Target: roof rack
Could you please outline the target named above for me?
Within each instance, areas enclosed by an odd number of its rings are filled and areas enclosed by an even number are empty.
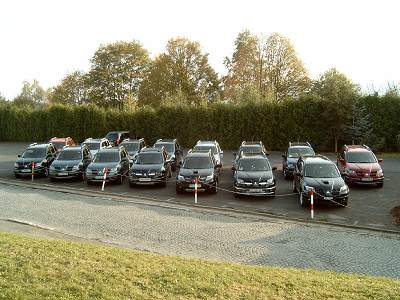
[[[268,156],[267,155],[264,151],[255,152],[251,151],[241,151],[239,155],[240,157],[247,156],[260,156],[260,155],[264,157]]]
[[[37,144],[39,143],[35,142],[31,144],[29,144],[29,147],[39,145]]]
[[[305,158],[319,158],[330,161],[330,159],[329,158],[325,156],[320,154],[315,154],[317,155],[305,155],[300,157]]]
[[[307,146],[311,148],[312,148],[311,144],[308,142],[302,142],[296,141],[298,142],[289,142],[289,147],[294,146]]]
[[[263,145],[262,141],[242,141],[241,145]]]
[[[208,143],[215,144],[218,142],[215,140],[198,140],[196,144],[196,145],[201,144],[206,144]]]

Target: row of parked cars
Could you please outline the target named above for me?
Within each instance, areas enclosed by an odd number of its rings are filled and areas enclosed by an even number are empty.
[[[176,193],[193,191],[196,185],[198,191],[216,193],[223,162],[223,153],[217,141],[198,141],[185,157],[181,147],[176,139],[159,139],[153,146],[148,147],[143,138],[130,139],[127,131],[114,131],[99,139],[88,138],[78,146],[71,138],[53,138],[46,144],[31,144],[15,163],[14,172],[16,177],[34,174],[49,176],[52,181],[70,178],[80,178],[90,184],[104,180],[122,183],[124,177],[128,177],[130,186],[145,185],[164,185],[176,170]],[[308,205],[310,198],[310,191],[314,190],[316,199],[320,201],[333,201],[347,206],[349,191],[348,184],[358,183],[363,184],[375,184],[382,188],[384,178],[380,162],[368,146],[345,146],[339,154],[336,164],[324,156],[316,154],[310,143],[295,142],[289,144],[287,151],[282,155],[283,161],[282,167],[284,178],[293,178],[293,192],[298,192],[301,205]],[[244,142],[239,147],[238,151],[233,153],[234,157],[232,168],[233,174],[233,187],[235,196],[247,195],[274,196],[276,188],[275,167],[271,166],[266,149],[262,142]]]

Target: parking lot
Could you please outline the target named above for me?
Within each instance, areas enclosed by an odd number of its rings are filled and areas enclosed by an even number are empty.
[[[385,184],[383,188],[369,187],[351,187],[349,203],[349,207],[340,207],[333,205],[320,205],[316,202],[315,213],[315,220],[347,225],[368,227],[379,229],[400,231],[400,226],[394,224],[390,212],[391,208],[400,204],[400,191],[397,185],[400,180],[400,158],[392,157],[384,157]],[[271,152],[269,158],[272,165],[278,168],[275,174],[277,181],[276,198],[259,198],[251,197],[235,198],[232,192],[232,184],[233,180],[231,168],[233,158],[232,151],[224,150],[224,164],[221,174],[218,193],[214,195],[208,194],[200,194],[198,198],[199,204],[212,207],[231,208],[243,211],[268,213],[289,218],[310,219],[310,209],[300,207],[297,196],[292,194],[292,182],[282,177],[281,152]],[[108,192],[125,195],[136,196],[156,199],[164,202],[194,203],[193,194],[177,195],[175,189],[175,172],[166,187],[159,187],[147,186],[130,188],[126,179],[123,185],[110,184],[105,187]],[[23,152],[28,143],[0,143],[0,178],[5,179],[15,179],[13,173],[13,165],[18,154]],[[35,182],[84,189],[88,191],[101,189],[100,185],[89,186],[85,183],[80,181],[52,182],[47,178],[35,178]],[[334,154],[326,154],[333,160],[337,159]],[[29,182],[31,179],[17,179],[23,182]]]

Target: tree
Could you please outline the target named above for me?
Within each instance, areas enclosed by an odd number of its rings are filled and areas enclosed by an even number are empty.
[[[76,71],[70,74],[69,74],[63,79],[59,85],[52,89],[49,95],[49,101],[52,103],[68,104],[72,105],[77,104],[82,104],[87,102],[87,88],[85,82],[85,74],[79,71]]]
[[[346,129],[349,124],[349,120],[353,119],[352,115],[356,108],[357,102],[360,96],[360,88],[349,79],[342,73],[333,68],[320,75],[319,79],[314,82],[311,90],[312,94],[316,95],[325,100],[330,102],[331,105],[327,106],[330,109],[326,109],[322,114],[322,117],[326,119],[328,123],[331,122],[336,125],[332,129],[332,134],[334,138],[335,146],[335,152],[337,152],[338,146],[338,139],[342,137],[346,133]],[[350,121],[350,127],[352,124]]]
[[[208,62],[208,54],[203,54],[199,43],[191,41],[185,38],[174,38],[167,41],[166,52],[159,55],[154,61],[149,75],[144,81],[140,90],[140,104],[157,106],[161,104],[163,100],[167,98],[182,99],[182,95],[187,98],[187,103],[193,104],[198,104],[204,99],[211,101],[218,96],[219,90],[219,81],[216,73]],[[172,97],[178,93],[180,97]]]
[[[32,84],[26,81],[23,82],[23,86],[21,90],[21,93],[12,101],[17,105],[30,107],[44,105],[47,101],[47,94],[45,90],[40,86],[38,81],[34,80]]]
[[[111,107],[123,108],[123,103],[126,98],[137,99],[140,85],[149,70],[150,62],[148,51],[137,41],[131,42],[119,42],[102,46],[96,51],[91,61],[91,68],[85,81],[88,88],[88,97],[90,101],[102,106]]]
[[[301,60],[298,58],[294,48],[289,39],[277,33],[273,33],[266,41],[265,47],[261,50],[266,52],[261,56],[265,58],[265,71],[263,70],[265,74],[266,85],[271,89],[274,99],[279,102],[290,97],[296,97],[309,88],[311,82],[308,76],[308,74]]]
[[[263,60],[261,56],[259,38],[251,34],[249,30],[241,31],[235,41],[235,49],[231,58],[226,57],[224,63],[229,73],[224,78],[224,96],[228,99],[232,99],[238,90],[245,90],[251,86],[261,91],[262,77],[262,72]]]
[[[6,99],[0,92],[0,102],[5,102],[6,100]]]

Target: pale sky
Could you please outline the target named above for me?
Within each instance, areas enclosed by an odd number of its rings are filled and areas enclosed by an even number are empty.
[[[23,81],[37,79],[44,88],[54,86],[68,73],[75,70],[87,71],[90,65],[89,60],[100,44],[138,39],[153,56],[163,51],[167,40],[172,37],[181,36],[200,42],[204,52],[209,53],[210,63],[220,75],[226,72],[223,63],[224,57],[232,54],[234,41],[240,31],[248,29],[255,34],[278,32],[290,38],[312,78],[334,66],[365,89],[372,85],[376,88],[385,88],[388,82],[400,83],[400,1],[392,0],[305,1],[251,1],[207,1],[174,0],[146,1],[115,0],[111,1],[41,0],[0,0],[0,93],[7,98],[13,98],[19,93]]]

